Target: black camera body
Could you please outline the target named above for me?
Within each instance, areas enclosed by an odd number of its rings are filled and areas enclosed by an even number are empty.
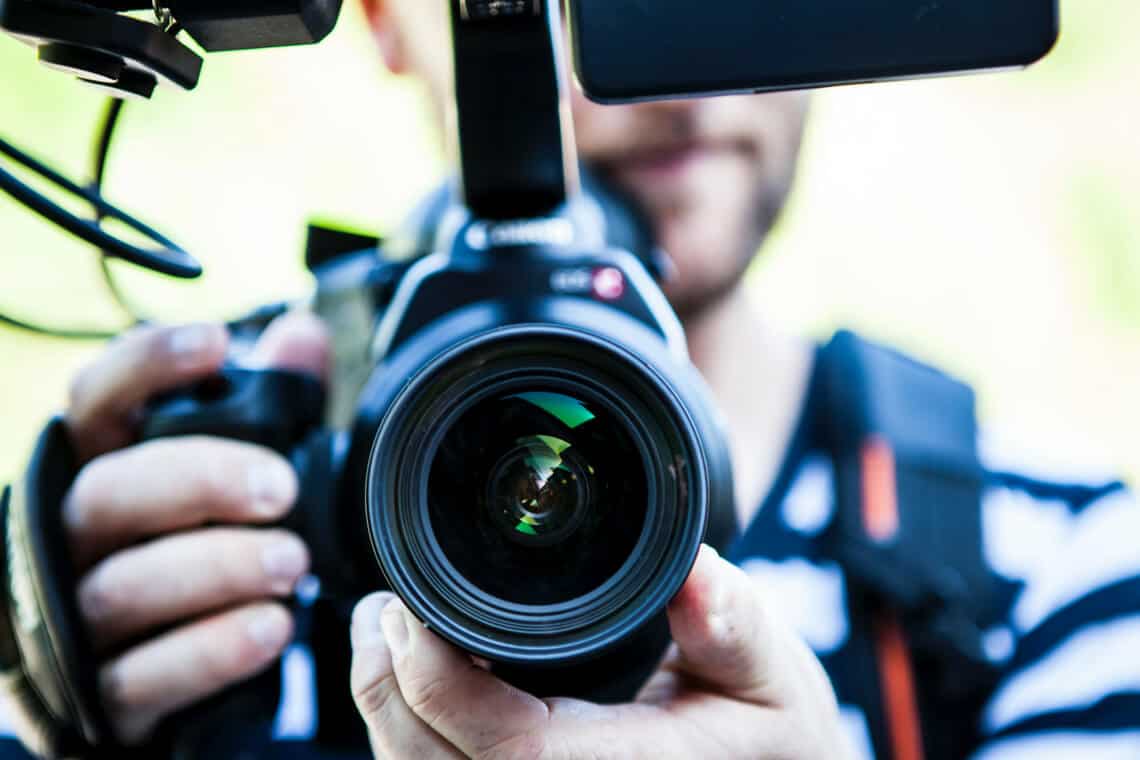
[[[547,217],[501,222],[475,218],[458,202],[440,218],[438,251],[407,264],[395,282],[375,272],[391,266],[370,250],[327,263],[317,277],[340,291],[356,288],[374,298],[376,281],[389,301],[376,316],[371,352],[375,367],[360,393],[351,431],[316,430],[322,398],[312,380],[285,372],[236,370],[154,401],[143,425],[143,437],[214,433],[263,443],[288,452],[302,479],[301,497],[288,524],[309,541],[324,593],[349,600],[383,587],[393,589],[425,624],[465,651],[491,661],[505,677],[536,692],[614,701],[630,699],[663,654],[668,638],[662,611],[688,574],[702,540],[724,549],[735,531],[731,466],[717,413],[687,354],[679,322],[640,258],[607,243],[604,232],[616,199],[584,192]]]

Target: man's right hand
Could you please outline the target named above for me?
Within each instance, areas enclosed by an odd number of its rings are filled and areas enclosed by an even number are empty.
[[[292,637],[292,618],[279,600],[289,595],[310,564],[307,548],[295,534],[264,526],[279,521],[291,509],[299,488],[293,471],[283,456],[258,446],[210,437],[174,438],[133,445],[139,412],[151,396],[215,373],[225,359],[228,337],[221,325],[195,325],[178,328],[140,328],[119,338],[73,382],[67,422],[83,467],[63,504],[72,555],[80,576],[78,604],[101,660],[99,679],[103,701],[122,742],[144,741],[162,718],[260,672],[277,659]],[[320,321],[310,315],[292,314],[273,322],[253,352],[252,363],[327,376],[329,343]]]

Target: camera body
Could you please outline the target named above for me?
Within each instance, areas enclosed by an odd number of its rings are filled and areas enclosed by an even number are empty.
[[[476,218],[457,200],[436,219],[434,253],[397,265],[367,251],[332,260],[318,270],[318,303],[330,288],[342,303],[350,290],[377,305],[369,350],[373,369],[359,394],[350,430],[318,429],[321,400],[312,380],[278,371],[229,370],[222,376],[155,400],[143,424],[143,438],[209,433],[255,441],[288,452],[302,479],[301,496],[288,525],[308,540],[324,594],[349,600],[381,588],[393,589],[425,624],[463,650],[492,662],[505,677],[533,691],[611,701],[629,700],[661,657],[668,640],[663,611],[686,577],[703,540],[724,550],[735,531],[731,469],[720,421],[701,379],[689,363],[680,323],[640,257],[610,243],[616,232],[607,221],[633,218],[595,186],[546,217],[504,221]]]

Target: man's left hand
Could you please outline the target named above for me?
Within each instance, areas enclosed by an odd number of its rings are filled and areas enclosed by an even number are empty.
[[[675,644],[659,670],[632,704],[605,706],[565,698],[539,699],[504,682],[428,630],[392,594],[374,594],[359,602],[352,621],[352,686],[356,704],[366,722],[374,753],[381,758],[477,758],[481,760],[567,760],[607,758],[680,758],[834,760],[847,757],[834,692],[820,664],[807,647],[764,608],[762,590],[755,581],[704,546],[685,585],[667,609]]]

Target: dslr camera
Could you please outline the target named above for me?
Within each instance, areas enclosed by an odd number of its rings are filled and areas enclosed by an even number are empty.
[[[659,662],[669,641],[664,609],[687,577],[702,541],[726,550],[735,534],[732,476],[724,433],[709,393],[687,358],[684,334],[658,284],[668,265],[635,207],[578,168],[569,116],[562,10],[558,0],[450,0],[460,174],[426,201],[407,223],[407,244],[323,251],[309,257],[318,284],[311,306],[333,325],[337,356],[351,381],[335,381],[332,406],[351,410],[342,426],[329,424],[327,391],[308,375],[228,367],[217,376],[152,400],[139,426],[140,439],[196,434],[228,436],[269,446],[289,456],[301,478],[301,496],[286,524],[308,540],[322,596],[346,601],[388,587],[430,628],[533,694],[629,701]],[[763,12],[747,0],[728,0],[698,9],[678,0],[569,0],[568,14],[579,81],[598,100],[625,101],[682,95],[775,90],[1028,63],[1046,52],[1056,35],[1056,4],[1048,0],[1001,5],[975,0],[947,7],[908,0],[887,3],[782,2]],[[111,740],[95,689],[94,660],[74,604],[74,576],[63,550],[60,503],[75,470],[64,432],[57,421],[42,435],[27,478],[13,491],[4,520],[8,589],[0,622],[0,653],[9,676],[25,683],[25,711],[43,727],[44,747],[55,753],[85,754]],[[340,10],[336,0],[156,3],[157,25],[130,15],[132,1],[0,0],[0,28],[36,45],[41,61],[125,97],[147,98],[164,81],[190,90],[198,81],[202,59],[176,37],[183,30],[208,51],[316,42],[330,31]],[[141,248],[108,235],[97,223],[74,217],[4,174],[0,188],[105,252],[175,276],[194,276],[198,265],[171,241],[54,172],[51,179],[152,238],[158,248]],[[276,309],[234,323],[237,337],[254,336]]]

